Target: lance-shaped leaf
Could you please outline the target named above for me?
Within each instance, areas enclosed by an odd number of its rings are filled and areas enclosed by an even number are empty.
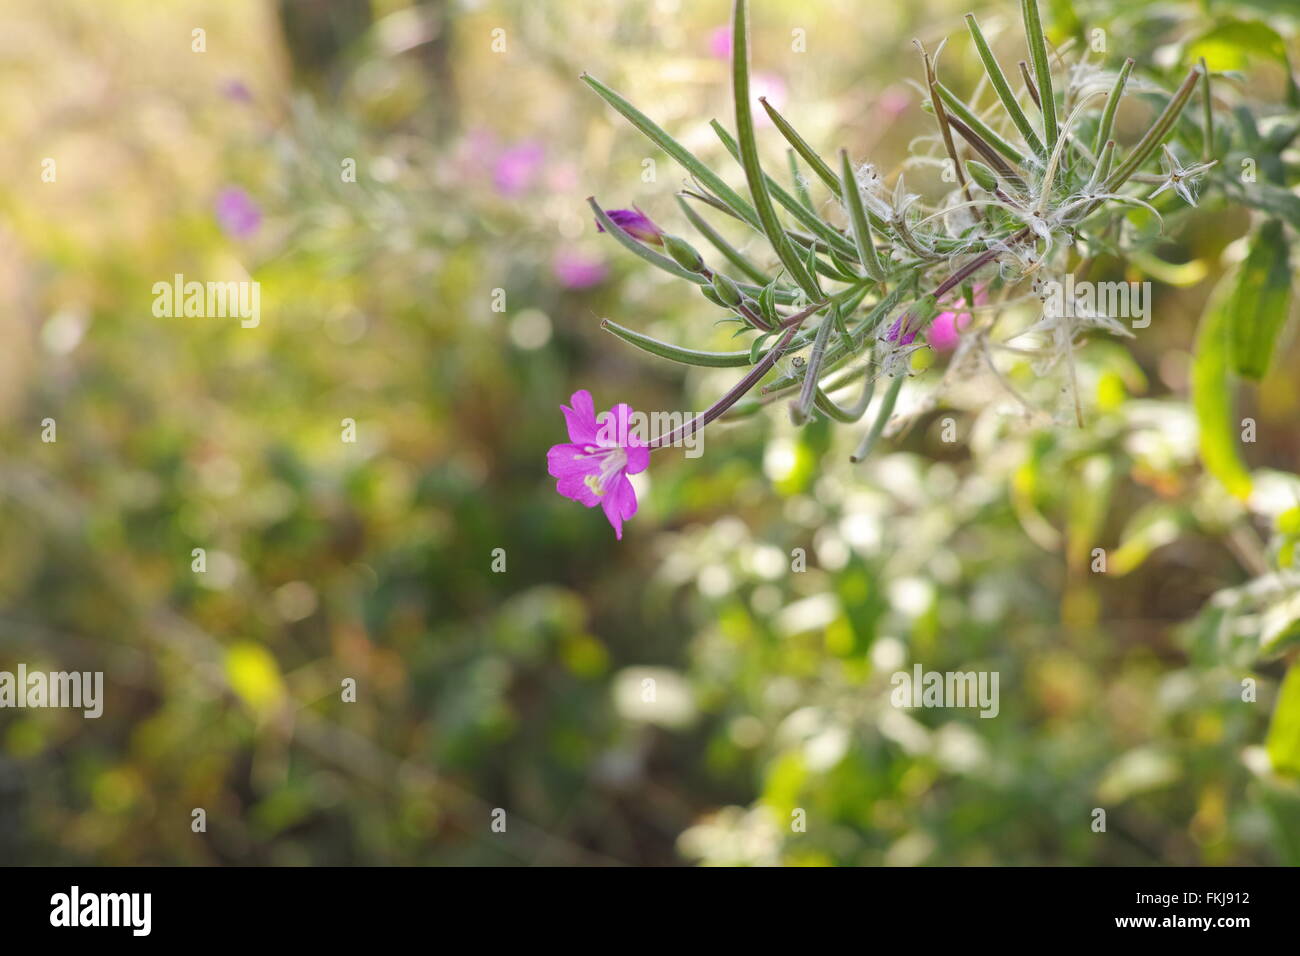
[[[602,319],[601,327],[627,342],[651,354],[682,364],[704,367],[741,367],[753,364],[750,350],[726,352],[699,351],[685,348],[661,341],[622,326],[608,319]]]
[[[1269,367],[1276,340],[1287,320],[1290,300],[1289,244],[1281,222],[1273,219],[1266,222],[1252,239],[1249,252],[1241,267],[1230,306],[1233,366],[1238,374],[1256,381],[1264,377]]]
[[[1122,164],[1114,171],[1106,182],[1105,191],[1114,192],[1136,172],[1156,151],[1168,136],[1196,86],[1199,75],[1199,67],[1194,67],[1149,129]]]
[[[671,156],[742,219],[755,227],[759,228],[759,219],[753,207],[680,143],[619,94],[588,74],[583,73],[580,78],[652,141]]]
[[[1028,63],[1023,60],[1019,60],[1018,66],[1021,76],[1031,100],[1041,109],[1041,103],[1036,85],[1034,84]]]
[[[764,182],[770,196],[776,200],[828,247],[851,257],[854,253],[854,249],[847,239],[791,195],[771,177],[764,172]],[[728,152],[743,166],[743,160],[738,143],[722,125],[715,120],[710,124]]]
[[[1009,85],[1007,79],[984,37],[974,14],[967,14],[965,18],[969,30],[990,81],[994,89],[1015,126],[1024,138],[1026,143],[1036,154],[1045,155],[1047,151],[1020,105]]]
[[[1007,182],[1022,192],[1027,192],[1027,187],[1024,181],[997,151],[964,123],[954,116],[948,115],[948,125],[954,130]]]
[[[883,281],[885,273],[878,256],[854,172],[847,151],[841,151],[841,172],[842,182],[841,193],[846,209],[849,214],[851,230],[858,252],[858,259],[872,278],[878,281]]]
[[[729,261],[738,269],[750,278],[761,285],[765,285],[769,280],[763,271],[734,247],[685,201],[680,194],[675,198],[690,223]]]
[[[852,405],[847,407],[841,406],[833,400],[820,385],[816,390],[815,406],[830,418],[836,421],[847,424],[854,423],[860,420],[865,413],[874,394],[875,380],[868,377],[864,384],[858,400]]]
[[[808,189],[808,184],[801,171],[795,151],[787,148],[787,156],[790,174],[796,197],[807,210],[815,215],[815,208]]]
[[[1093,192],[1097,186],[1107,178],[1112,167],[1116,147],[1114,139],[1106,141],[1087,186],[1087,192]]]
[[[777,216],[768,188],[767,178],[762,168],[756,142],[752,115],[748,69],[749,38],[746,0],[734,0],[732,25],[733,55],[732,72],[738,145],[741,162],[761,227],[783,265],[799,286],[811,296],[815,295],[815,283],[801,259],[795,252]]]
[[[1055,147],[1058,137],[1057,119],[1049,61],[1037,0],[1021,0],[1022,14],[1030,57],[1039,94],[1040,108],[1043,118],[1045,144],[1049,151]]]
[[[934,85],[943,103],[950,111],[952,116],[964,123],[969,129],[1004,156],[1019,165],[1025,165],[1025,158],[1016,148],[975,115],[956,95],[940,82]]]
[[[1133,58],[1127,58],[1124,63],[1108,96],[1107,101],[1100,119],[1096,137],[1094,143],[1094,153],[1099,154],[1111,137],[1115,116],[1134,63]]]
[[[869,430],[855,451],[851,456],[850,460],[855,463],[865,460],[870,454],[881,435],[893,411],[904,380],[906,376],[899,374],[893,378],[888,390],[882,398],[881,404],[874,420]]]
[[[1300,662],[1293,662],[1290,666],[1280,688],[1265,743],[1265,748],[1272,766],[1277,773],[1292,778],[1300,778]]]
[[[1200,321],[1195,344],[1195,355],[1192,367],[1192,397],[1199,428],[1199,449],[1204,466],[1236,497],[1244,501],[1251,494],[1251,479],[1237,448],[1238,428],[1234,412],[1234,386],[1230,370],[1232,316],[1230,307],[1234,277],[1230,275],[1220,280]]]
[[[833,194],[839,196],[839,182],[829,166],[794,128],[764,97],[760,97],[760,102],[776,127],[800,156],[807,162],[816,175],[823,181]]]
[[[972,195],[957,153],[946,111],[943,105],[941,97],[936,96],[935,86],[937,79],[934,61],[919,40],[913,40],[923,57],[926,80],[932,109],[953,171],[966,201],[971,202]],[[977,206],[973,210],[974,218],[978,221],[982,219]],[[935,60],[942,51],[942,42],[935,54]]]
[[[827,339],[834,323],[831,312],[824,316],[816,334],[809,360],[805,369],[803,385],[799,396],[792,407],[792,417],[796,424],[801,424],[806,420],[814,399],[814,394],[825,358]]]

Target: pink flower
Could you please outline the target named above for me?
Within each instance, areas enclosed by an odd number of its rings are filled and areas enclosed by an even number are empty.
[[[261,222],[261,212],[258,206],[244,190],[237,187],[222,189],[215,202],[215,214],[222,229],[233,238],[242,239],[250,237],[257,232]]]
[[[582,289],[596,285],[605,280],[608,271],[603,262],[568,250],[562,250],[556,254],[552,264],[553,274],[563,287],[573,289]]]
[[[254,97],[246,85],[239,79],[233,78],[225,81],[221,86],[221,92],[224,97],[233,102],[248,104],[253,103]]]
[[[512,198],[522,195],[532,186],[544,162],[544,149],[541,143],[530,141],[507,148],[496,156],[493,168],[493,179],[495,188],[500,195]]]
[[[945,311],[937,315],[925,332],[926,341],[934,351],[948,351],[956,347],[960,336],[960,331],[966,328],[972,317],[970,312]],[[975,305],[982,305],[988,300],[985,286],[979,286],[974,289]],[[965,305],[965,300],[961,299],[954,305]]]
[[[716,59],[729,60],[732,54],[732,28],[728,25],[723,25],[715,28],[710,35],[709,42],[710,54]]]
[[[635,207],[631,209],[624,209],[606,210],[606,215],[617,225],[634,238],[642,242],[651,244],[662,245],[662,230],[642,211]],[[604,227],[597,221],[598,232],[605,232]]]
[[[571,396],[572,407],[560,406],[567,423],[570,442],[553,446],[548,453],[548,473],[557,479],[556,492],[590,507],[600,504],[617,537],[621,541],[623,521],[632,518],[637,510],[636,494],[627,476],[645,470],[649,462],[649,448],[633,434],[629,424],[633,410],[626,404],[617,405],[597,419],[591,394],[581,389]]]
[[[897,86],[891,86],[882,93],[876,103],[877,108],[889,119],[895,119],[906,110],[910,103],[910,98],[904,88]]]
[[[764,99],[780,112],[784,107],[788,91],[787,84],[780,74],[767,71],[754,71],[751,76],[751,106],[755,124],[760,127],[769,127],[774,124],[760,101]]]

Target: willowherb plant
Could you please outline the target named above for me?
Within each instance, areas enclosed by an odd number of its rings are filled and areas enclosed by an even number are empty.
[[[920,49],[926,105],[938,132],[888,183],[878,168],[841,150],[832,162],[822,158],[776,108],[759,101],[789,146],[792,193],[760,165],[751,105],[747,3],[735,0],[732,25],[735,134],[714,120],[711,128],[744,170],[748,199],[614,90],[586,73],[581,79],[686,170],[692,179],[677,197],[684,216],[719,254],[714,267],[687,240],[665,232],[640,210],[609,210],[589,199],[600,229],[649,263],[695,285],[752,339],[747,349],[706,353],[660,341],[607,320],[602,325],[632,345],[668,360],[697,366],[751,368],[732,390],[680,429],[647,442],[650,450],[667,446],[729,412],[734,416],[786,398],[796,425],[818,414],[843,423],[858,422],[872,406],[878,380],[888,382],[853,460],[864,458],[886,429],[917,350],[951,343],[954,354],[929,403],[958,376],[987,372],[1029,409],[1002,371],[1007,362],[1029,358],[1040,375],[1063,365],[1063,389],[1071,394],[1074,418],[1083,421],[1072,356],[1080,334],[1092,328],[1129,336],[1115,317],[1085,302],[1060,303],[1061,278],[1086,271],[1097,254],[1123,249],[1134,241],[1124,219],[1135,206],[1161,217],[1150,201],[1168,191],[1194,205],[1198,179],[1215,165],[1210,76],[1203,63],[1192,67],[1135,144],[1122,148],[1112,136],[1118,104],[1135,79],[1133,59],[1110,71],[1069,42],[1054,50],[1045,39],[1036,0],[1021,0],[1028,59],[1020,63],[1020,92],[1014,90],[972,14],[965,21],[996,101],[989,109],[959,96],[939,79],[936,52]],[[629,440],[605,436],[567,408],[572,443],[553,447],[550,462],[560,492],[589,506],[602,504],[618,530],[637,505],[625,475]],[[763,235],[777,258],[774,275],[727,241],[700,210],[736,219]],[[1198,86],[1205,107],[1199,128],[1200,161],[1187,163],[1168,144]],[[904,169],[939,162],[954,188],[931,205],[906,188]],[[1043,316],[1029,327],[1009,335],[998,326],[1008,308],[1036,298],[1044,302]],[[832,202],[814,204],[799,161],[828,189]],[[845,403],[835,394],[861,380],[858,395]],[[754,397],[746,398],[781,362],[779,373]],[[591,397],[578,393],[573,408],[592,409]]]

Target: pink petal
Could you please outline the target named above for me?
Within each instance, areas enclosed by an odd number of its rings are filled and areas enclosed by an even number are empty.
[[[601,497],[595,493],[587,483],[584,475],[570,475],[557,479],[556,488],[558,493],[572,500],[577,501],[590,508],[602,502]]]
[[[556,486],[557,492],[565,497],[581,502],[589,508],[600,502],[600,497],[587,485],[586,478],[590,475],[599,474],[600,467],[596,459],[586,457],[580,458],[575,456],[582,454],[583,446],[572,444],[560,444],[552,447],[548,452],[548,472],[558,479]]]
[[[571,441],[580,444],[595,444],[597,426],[592,395],[586,390],[579,390],[571,396],[572,407],[561,405],[566,421]]]
[[[955,313],[950,311],[939,314],[925,331],[926,339],[931,348],[937,351],[947,351],[955,348],[959,340],[959,329],[964,329],[969,323],[971,317],[969,313]]]
[[[598,474],[601,468],[597,460],[585,455],[585,445],[565,443],[552,446],[547,452],[548,472],[553,477],[559,478],[578,475]]]
[[[624,470],[626,474],[636,474],[642,472],[648,467],[650,458],[650,449],[644,445],[626,445],[627,464]]]
[[[644,437],[637,434],[631,419],[634,411],[625,403],[616,404],[608,413],[603,413],[598,420],[597,440],[604,447],[622,446],[627,447],[645,446]]]
[[[614,480],[601,501],[602,509],[616,533],[616,538],[621,541],[623,521],[631,518],[636,514],[638,505],[635,492],[630,482],[624,474],[620,474]]]

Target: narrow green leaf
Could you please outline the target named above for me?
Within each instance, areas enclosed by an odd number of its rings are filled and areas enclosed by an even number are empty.
[[[935,87],[944,104],[953,115],[967,126],[971,131],[1004,156],[1019,165],[1025,165],[1025,158],[1017,149],[981,120],[951,91],[940,81]]]
[[[834,309],[824,317],[819,325],[807,365],[805,369],[803,385],[799,396],[792,408],[792,415],[797,425],[806,421],[814,398],[814,394],[825,358],[827,341],[834,324]]]
[[[870,276],[877,281],[883,281],[885,273],[877,254],[854,171],[847,152],[842,150],[840,155],[841,159],[841,175],[842,179],[841,194],[850,219],[851,230],[858,252],[858,258]]]
[[[1235,420],[1233,386],[1229,363],[1231,340],[1231,301],[1234,276],[1229,275],[1220,280],[1200,320],[1192,369],[1192,399],[1198,422],[1200,455],[1205,466],[1236,498],[1245,500],[1251,492],[1251,478],[1237,448],[1238,424]]]
[[[992,146],[983,140],[963,122],[953,115],[948,115],[948,125],[958,133],[998,174],[1002,178],[1023,194],[1029,190],[1024,181]]]
[[[1112,167],[1116,148],[1115,141],[1112,139],[1107,141],[1102,149],[1096,165],[1088,183],[1088,190],[1092,191],[1100,183],[1104,182],[1108,176]]]
[[[827,246],[849,256],[853,255],[855,251],[852,245],[830,225],[823,221],[777,183],[773,178],[764,173],[764,181],[770,195]],[[710,125],[728,152],[743,166],[743,160],[738,143],[722,125],[715,120]]]
[[[967,14],[965,20],[991,83],[1008,114],[1032,151],[1040,155],[1046,155],[1047,149],[1034,130],[1028,117],[1024,112],[1010,87],[1004,74],[983,35],[974,14]]]
[[[601,328],[606,329],[625,341],[653,355],[686,365],[718,368],[747,366],[753,364],[750,349],[732,352],[716,352],[692,350],[661,341],[622,326],[608,319],[601,321]]]
[[[1114,192],[1153,155],[1168,136],[1191,95],[1199,76],[1199,67],[1193,67],[1188,75],[1149,129],[1122,164],[1110,176],[1104,189],[1108,192]]]
[[[820,385],[817,390],[816,407],[833,420],[846,424],[858,422],[865,413],[874,394],[875,379],[868,377],[864,384],[858,400],[853,405],[846,407],[841,406],[829,397]]]
[[[759,220],[754,208],[732,189],[708,167],[677,141],[619,94],[585,72],[581,77],[592,89],[619,112],[647,137],[671,156],[741,218],[757,228]]]
[[[1266,739],[1265,747],[1274,770],[1280,774],[1292,777],[1300,777],[1300,663],[1292,663],[1282,683]]]
[[[1135,61],[1131,58],[1127,58],[1124,63],[1109,94],[1099,122],[1097,134],[1094,143],[1093,153],[1098,155],[1105,145],[1111,138],[1115,116]]]
[[[853,340],[848,331],[841,303],[838,299],[834,299],[831,305],[831,315],[836,331],[840,338],[841,343],[844,348],[849,349],[853,348]]]
[[[746,0],[734,0],[732,30],[733,54],[732,75],[738,146],[746,178],[761,227],[782,263],[798,285],[811,296],[815,294],[814,281],[793,249],[776,214],[758,153],[751,109],[748,67],[749,42]]]
[[[1256,381],[1262,380],[1268,370],[1276,341],[1288,317],[1291,274],[1289,263],[1290,248],[1282,223],[1277,219],[1266,221],[1252,239],[1247,257],[1241,267],[1230,307],[1233,367],[1238,374]]]
[[[835,195],[839,196],[839,182],[829,166],[778,111],[767,102],[766,98],[760,98],[760,102],[776,127],[800,156],[805,160],[817,175]]]
[[[1030,57],[1039,94],[1040,108],[1043,117],[1044,137],[1047,150],[1051,151],[1055,147],[1059,135],[1050,66],[1037,0],[1021,0],[1022,14]]]
[[[904,380],[907,376],[900,374],[893,378],[888,390],[882,398],[881,405],[869,430],[850,459],[854,464],[866,459],[871,453],[879,439],[893,411]]]
[[[815,208],[808,189],[808,185],[800,169],[797,156],[793,149],[787,149],[787,156],[791,178],[796,197],[809,212],[816,215]]]

